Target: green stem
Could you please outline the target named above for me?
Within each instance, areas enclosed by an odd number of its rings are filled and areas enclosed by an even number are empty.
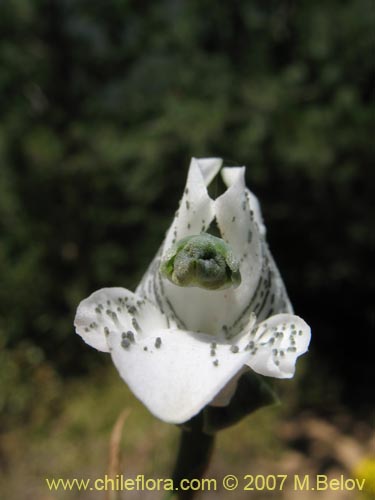
[[[214,447],[215,435],[202,432],[201,422],[197,422],[197,425],[193,425],[190,430],[182,430],[180,438],[179,448],[173,475],[174,486],[178,489],[180,482],[184,479],[188,480],[197,479],[201,479],[208,467]],[[193,499],[196,492],[192,490],[179,490],[176,497],[180,500],[189,500]]]

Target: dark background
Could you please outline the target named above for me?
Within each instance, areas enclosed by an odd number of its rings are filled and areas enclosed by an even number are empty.
[[[88,348],[74,335],[72,326],[76,305],[91,292],[106,285],[134,288],[163,238],[183,189],[190,157],[222,156],[228,165],[247,164],[247,184],[261,201],[270,246],[281,271],[297,313],[312,326],[313,340],[298,383],[297,407],[328,416],[342,408],[361,418],[369,418],[374,361],[374,317],[370,295],[374,296],[374,279],[369,226],[375,177],[372,172],[373,113],[370,109],[373,84],[373,6],[370,1],[261,1],[168,0],[160,1],[19,0],[0,3],[0,232],[0,430],[31,418],[37,403],[55,412],[56,388],[72,378],[94,373],[106,358]]]

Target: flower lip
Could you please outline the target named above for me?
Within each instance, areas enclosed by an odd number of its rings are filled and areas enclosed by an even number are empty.
[[[221,290],[231,287],[238,287],[241,282],[241,277],[239,269],[239,264],[230,247],[224,240],[207,233],[202,233],[199,235],[195,235],[184,238],[175,243],[167,252],[161,263],[160,270],[162,275],[175,285],[183,287],[197,287],[209,290]]]

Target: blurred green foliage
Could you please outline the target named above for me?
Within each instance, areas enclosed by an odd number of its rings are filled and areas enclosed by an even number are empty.
[[[181,194],[190,156],[223,156],[228,164],[247,164],[248,184],[261,199],[273,251],[289,289],[296,311],[313,325],[314,351],[304,380],[318,372],[341,383],[337,394],[318,392],[313,382],[305,388],[305,405],[342,401],[354,406],[368,397],[361,383],[369,374],[370,353],[364,352],[373,319],[368,297],[371,284],[370,244],[366,230],[370,215],[371,185],[371,93],[373,44],[370,0],[217,2],[213,0],[110,0],[103,2],[84,0],[10,0],[0,4],[0,82],[0,331],[1,341],[0,384],[0,409],[16,420],[29,416],[31,400],[42,392],[51,408],[62,377],[94,369],[103,359],[74,336],[72,325],[75,309],[80,300],[99,287],[117,285],[133,289],[161,241]],[[46,379],[50,392],[41,390]],[[42,380],[35,374],[45,370]],[[354,331],[356,342],[349,341]]]

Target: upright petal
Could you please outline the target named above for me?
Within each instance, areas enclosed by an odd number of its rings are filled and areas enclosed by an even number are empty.
[[[247,197],[250,210],[255,222],[258,226],[259,231],[262,236],[265,236],[266,230],[264,223],[259,202],[256,196],[247,188],[245,188],[246,197]],[[224,167],[221,172],[224,183],[226,184],[228,188],[234,184],[237,180],[238,176],[241,175],[241,172],[244,167]]]
[[[229,188],[215,201],[215,213],[222,237],[231,247],[237,259],[241,260],[241,266],[240,270],[243,277],[243,283],[236,292],[247,300],[255,290],[261,272],[263,255],[262,257],[261,239],[259,233],[258,227],[254,219],[254,215],[250,208],[248,199],[246,195],[245,176],[245,167],[233,169]],[[229,169],[224,169],[227,173]]]
[[[222,177],[228,188],[226,195],[232,194],[230,203],[223,203],[224,208],[223,213],[222,226],[227,233],[227,237],[238,241],[239,247],[246,247],[246,231],[243,231],[242,239],[236,236],[242,232],[229,222],[228,212],[225,208],[234,205],[238,212],[238,206],[235,202],[237,192],[239,197],[244,188],[246,203],[242,194],[242,213],[239,218],[243,217],[242,227],[246,227],[246,217],[249,217],[251,224],[247,231],[253,231],[257,236],[257,243],[254,249],[250,254],[254,257],[258,250],[258,242],[261,247],[261,256],[255,264],[261,263],[261,271],[255,289],[249,293],[251,299],[243,309],[237,320],[248,315],[251,310],[255,313],[259,321],[278,313],[293,313],[292,307],[279,271],[269,250],[265,237],[266,232],[258,200],[245,186],[244,176],[246,171],[243,167],[222,168]],[[245,259],[245,264],[250,264],[249,259]],[[252,274],[256,276],[257,272]]]
[[[209,196],[207,190],[207,185],[220,168],[221,164],[221,160],[217,159],[208,159],[200,160],[192,158],[189,170],[186,184],[179,208],[176,213],[173,223],[167,233],[164,245],[164,252],[177,241],[187,236],[198,234],[206,230],[210,224],[214,216],[214,202]]]
[[[303,319],[297,316],[289,314],[279,314],[271,317],[257,325],[252,331],[251,336],[251,356],[247,363],[254,371],[262,375],[278,378],[290,378],[294,376],[296,359],[301,355],[307,351],[310,342],[311,334],[310,328]]]
[[[211,223],[214,216],[214,202],[209,196],[207,190],[207,186],[211,181],[221,167],[222,160],[217,158],[198,159],[192,158],[189,170],[186,184],[179,208],[176,212],[174,219],[166,234],[165,240],[150,265],[137,288],[136,293],[146,297],[156,304],[161,310],[167,312],[171,317],[175,316],[171,307],[171,303],[169,299],[165,297],[163,284],[160,277],[159,270],[161,256],[172,247],[175,242],[185,237],[199,234],[207,229]]]

